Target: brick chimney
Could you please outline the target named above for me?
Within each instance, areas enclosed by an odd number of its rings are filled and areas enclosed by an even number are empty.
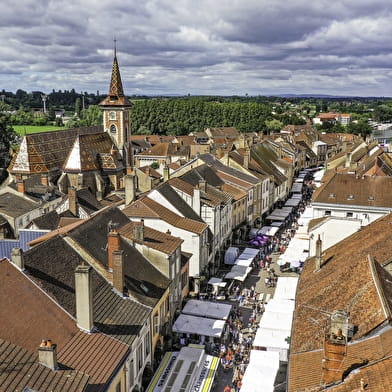
[[[93,307],[92,284],[92,267],[88,265],[79,265],[75,270],[75,282],[76,304],[76,316],[77,326],[82,330],[90,333],[93,328]]]
[[[136,196],[136,192],[135,175],[133,174],[128,174],[124,176],[125,196],[125,204],[127,205],[131,203],[135,200]]]
[[[315,270],[318,271],[321,269],[322,261],[322,241],[320,235],[318,235],[318,239],[316,241],[316,254],[315,259],[316,257],[315,264]]]
[[[136,223],[136,221],[133,225],[133,239],[135,240],[144,241],[144,221],[145,220],[141,219],[140,223]]]
[[[198,187],[201,191],[206,192],[207,184],[206,180],[202,179],[200,179],[198,183]]]
[[[48,174],[41,174],[41,184],[45,186],[48,186],[49,185],[49,181]]]
[[[68,205],[69,210],[74,216],[78,216],[78,214],[77,209],[78,211],[77,204],[77,197],[76,188],[72,187],[69,187],[68,190],[68,199],[69,207]]]
[[[243,167],[246,169],[248,169],[249,165],[250,157],[250,150],[248,146],[245,150],[245,153],[243,161]]]
[[[24,271],[25,268],[24,263],[23,252],[21,248],[13,248],[11,252],[11,260],[14,265],[21,271]]]
[[[163,176],[164,182],[168,181],[170,178],[170,174],[169,167],[165,164],[163,168]]]
[[[17,191],[21,193],[25,193],[25,180],[21,178],[20,178],[16,180]]]
[[[124,293],[124,287],[125,283],[124,278],[124,251],[122,250],[116,250],[114,251],[113,252],[113,273],[112,277],[113,281],[113,289],[117,292],[118,292],[122,297]]]
[[[113,271],[113,252],[121,249],[120,240],[120,235],[115,229],[111,228],[108,234],[107,243],[107,249],[108,267],[109,271]]]
[[[57,368],[57,345],[52,343],[51,340],[42,340],[42,341],[38,349],[39,359],[39,363],[51,369],[52,370],[56,370]]]

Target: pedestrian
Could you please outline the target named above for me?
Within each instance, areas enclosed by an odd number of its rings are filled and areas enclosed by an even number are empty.
[[[229,385],[226,385],[226,386],[223,391],[224,392],[231,392],[231,389]]]

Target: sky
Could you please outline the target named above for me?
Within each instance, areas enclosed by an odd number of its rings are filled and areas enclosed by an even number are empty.
[[[107,93],[113,58],[114,37],[116,39],[117,53],[125,95],[242,95],[325,94],[344,96],[392,96],[392,0],[386,0],[176,0],[1,0],[0,23],[0,90],[13,91],[17,90],[50,92],[54,89]]]

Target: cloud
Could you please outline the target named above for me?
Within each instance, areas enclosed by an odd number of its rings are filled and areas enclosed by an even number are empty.
[[[2,0],[2,16],[0,20],[0,79],[2,88],[14,91],[19,88],[29,91],[38,90],[48,92],[54,89],[72,89],[95,92],[107,90],[110,77],[114,36],[117,41],[118,58],[126,94],[267,94],[322,92],[322,93],[356,95],[391,95],[391,24],[392,4],[386,0],[342,0],[338,2],[323,0],[294,0],[283,2],[264,0],[232,0],[213,2],[209,0],[192,1],[188,0],[103,1],[95,0],[44,0],[39,2]]]

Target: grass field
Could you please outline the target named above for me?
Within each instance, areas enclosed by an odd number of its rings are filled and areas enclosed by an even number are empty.
[[[65,129],[64,127],[52,126],[44,126],[24,125],[13,125],[13,127],[17,134],[24,136],[25,134],[29,134],[54,130]]]

